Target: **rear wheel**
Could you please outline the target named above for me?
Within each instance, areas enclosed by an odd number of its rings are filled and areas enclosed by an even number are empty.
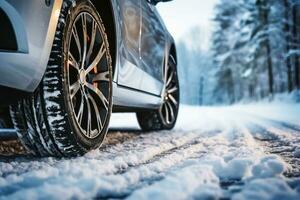
[[[174,56],[170,55],[168,60],[168,64],[165,70],[164,76],[165,78],[165,87],[163,93],[163,102],[159,109],[157,110],[138,112],[137,117],[140,127],[145,131],[167,130],[171,130],[175,125],[177,120],[179,108],[180,97],[179,88],[179,84],[177,70],[177,65]]]
[[[100,146],[106,135],[112,108],[112,69],[107,36],[101,18],[90,1],[84,0],[68,1],[64,1],[47,69],[43,79],[39,87],[34,94],[21,101],[16,105],[11,107],[11,115],[16,129],[21,140],[26,148],[32,153],[39,156],[74,156],[81,155]]]

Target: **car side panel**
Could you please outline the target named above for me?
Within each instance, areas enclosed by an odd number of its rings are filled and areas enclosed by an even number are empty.
[[[145,0],[142,0],[142,21],[141,44],[141,58],[143,62],[143,67],[144,71],[160,81],[162,81],[162,68],[163,64],[165,47],[166,43],[166,31],[164,27],[161,23],[158,16],[155,6],[149,3]]]
[[[121,35],[120,36],[118,51],[119,51],[118,80],[118,84],[126,87],[139,90],[143,72],[140,68],[140,59],[139,55],[140,49],[140,35],[141,19],[141,15],[140,4],[141,0],[128,0],[124,1],[117,1],[117,8],[119,19],[117,22],[118,23]]]
[[[168,56],[171,44],[174,42],[172,37],[167,30],[163,22],[156,9],[155,8],[154,12],[157,18],[156,21],[159,25],[161,29],[161,33],[165,34],[165,40],[164,44],[161,44],[160,54],[163,54],[160,59],[162,59],[160,65],[155,67],[160,69],[151,69],[154,70],[159,71],[155,76],[152,72],[148,73],[145,72],[145,67],[142,65],[141,50],[140,48],[140,54],[141,66],[136,66],[127,67],[125,66],[129,64],[127,59],[123,59],[127,56],[124,56],[124,42],[125,38],[122,32],[124,23],[123,21],[124,16],[121,15],[119,3],[121,2],[117,0],[111,0],[112,4],[114,8],[114,12],[116,24],[117,40],[117,54],[116,71],[114,79],[115,82],[113,90],[113,104],[116,106],[128,107],[133,108],[144,108],[155,109],[161,105],[162,99],[161,95],[162,95],[164,85],[163,80],[163,73],[162,71],[165,65],[168,61],[162,58],[167,58]],[[122,84],[121,78],[125,83],[130,81],[134,87],[126,87],[126,84]],[[135,70],[128,70],[135,68],[133,67],[138,67],[138,72]],[[140,87],[137,89],[138,84],[140,80]],[[141,28],[141,35],[142,33],[142,26]],[[134,83],[131,81],[137,81]],[[135,71],[137,73],[132,73]],[[140,42],[142,43],[142,39]],[[140,43],[140,47],[142,46]],[[123,70],[127,68],[127,70]],[[140,0],[143,1],[147,0]]]
[[[17,52],[12,52],[0,51],[0,85],[9,87],[25,91],[32,92],[36,89],[42,78],[45,71],[51,50],[58,20],[63,0],[56,0],[51,2],[50,6],[46,6],[45,1],[37,0],[0,0],[0,6],[5,12],[12,23],[16,34],[18,44],[18,48]]]
[[[118,112],[117,107],[128,108],[128,111],[135,111],[134,108],[141,109],[141,108],[152,109],[156,109],[161,103],[161,97],[149,92],[141,91],[140,87],[143,82],[147,83],[148,81],[143,79],[144,77],[144,71],[142,68],[140,56],[140,40],[141,28],[140,26],[141,20],[140,16],[133,15],[135,14],[141,1],[134,0],[128,1],[111,0],[116,24],[116,34],[117,52],[113,92],[113,96],[114,112]]]
[[[143,77],[144,81],[141,86],[141,90],[145,91],[149,91],[156,95],[160,95],[163,89],[164,85],[163,72],[164,68],[165,54],[167,43],[167,36],[168,32],[165,27],[160,18],[159,14],[156,9],[156,7],[145,0],[142,0],[142,22],[141,45],[141,57],[143,69],[145,73]]]

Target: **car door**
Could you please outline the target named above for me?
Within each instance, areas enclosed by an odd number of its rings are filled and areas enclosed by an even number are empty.
[[[165,28],[161,21],[159,14],[154,5],[149,3],[149,1],[145,0],[141,0],[142,17],[141,34],[141,50],[140,52],[141,62],[144,72],[143,81],[141,84],[141,90],[158,95],[160,95],[163,87],[163,69],[165,53],[165,47],[166,41],[165,32]]]
[[[119,7],[119,11],[120,17],[121,22],[119,22],[121,26],[121,36],[122,36],[120,48],[120,63],[118,77],[118,85],[124,86],[135,89],[140,89],[140,84],[142,79],[143,71],[140,66],[140,53],[141,19],[141,0],[120,0],[118,3]]]

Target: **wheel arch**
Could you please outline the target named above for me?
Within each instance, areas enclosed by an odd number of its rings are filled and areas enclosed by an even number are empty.
[[[96,8],[98,12],[101,17],[103,23],[107,33],[108,40],[110,47],[110,52],[112,60],[113,74],[114,77],[116,69],[117,53],[117,36],[116,21],[114,13],[114,6],[111,0],[100,0],[102,1],[96,0],[91,0],[91,1]]]

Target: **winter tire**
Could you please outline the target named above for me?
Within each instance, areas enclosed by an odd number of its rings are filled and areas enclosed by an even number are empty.
[[[169,130],[173,129],[176,123],[178,115],[180,99],[179,86],[176,61],[172,55],[170,55],[168,60],[168,64],[166,67],[164,76],[165,82],[165,87],[163,93],[163,102],[158,110],[145,111],[141,112],[137,112],[137,116],[138,122],[143,131],[148,131],[165,130]]]
[[[108,41],[104,26],[100,16],[95,8],[89,0],[66,0],[63,4],[47,69],[43,78],[37,90],[31,95],[20,101],[17,105],[11,106],[11,115],[20,139],[29,152],[38,156],[56,156],[60,157],[81,155],[100,146],[106,135],[112,109],[112,67]]]

